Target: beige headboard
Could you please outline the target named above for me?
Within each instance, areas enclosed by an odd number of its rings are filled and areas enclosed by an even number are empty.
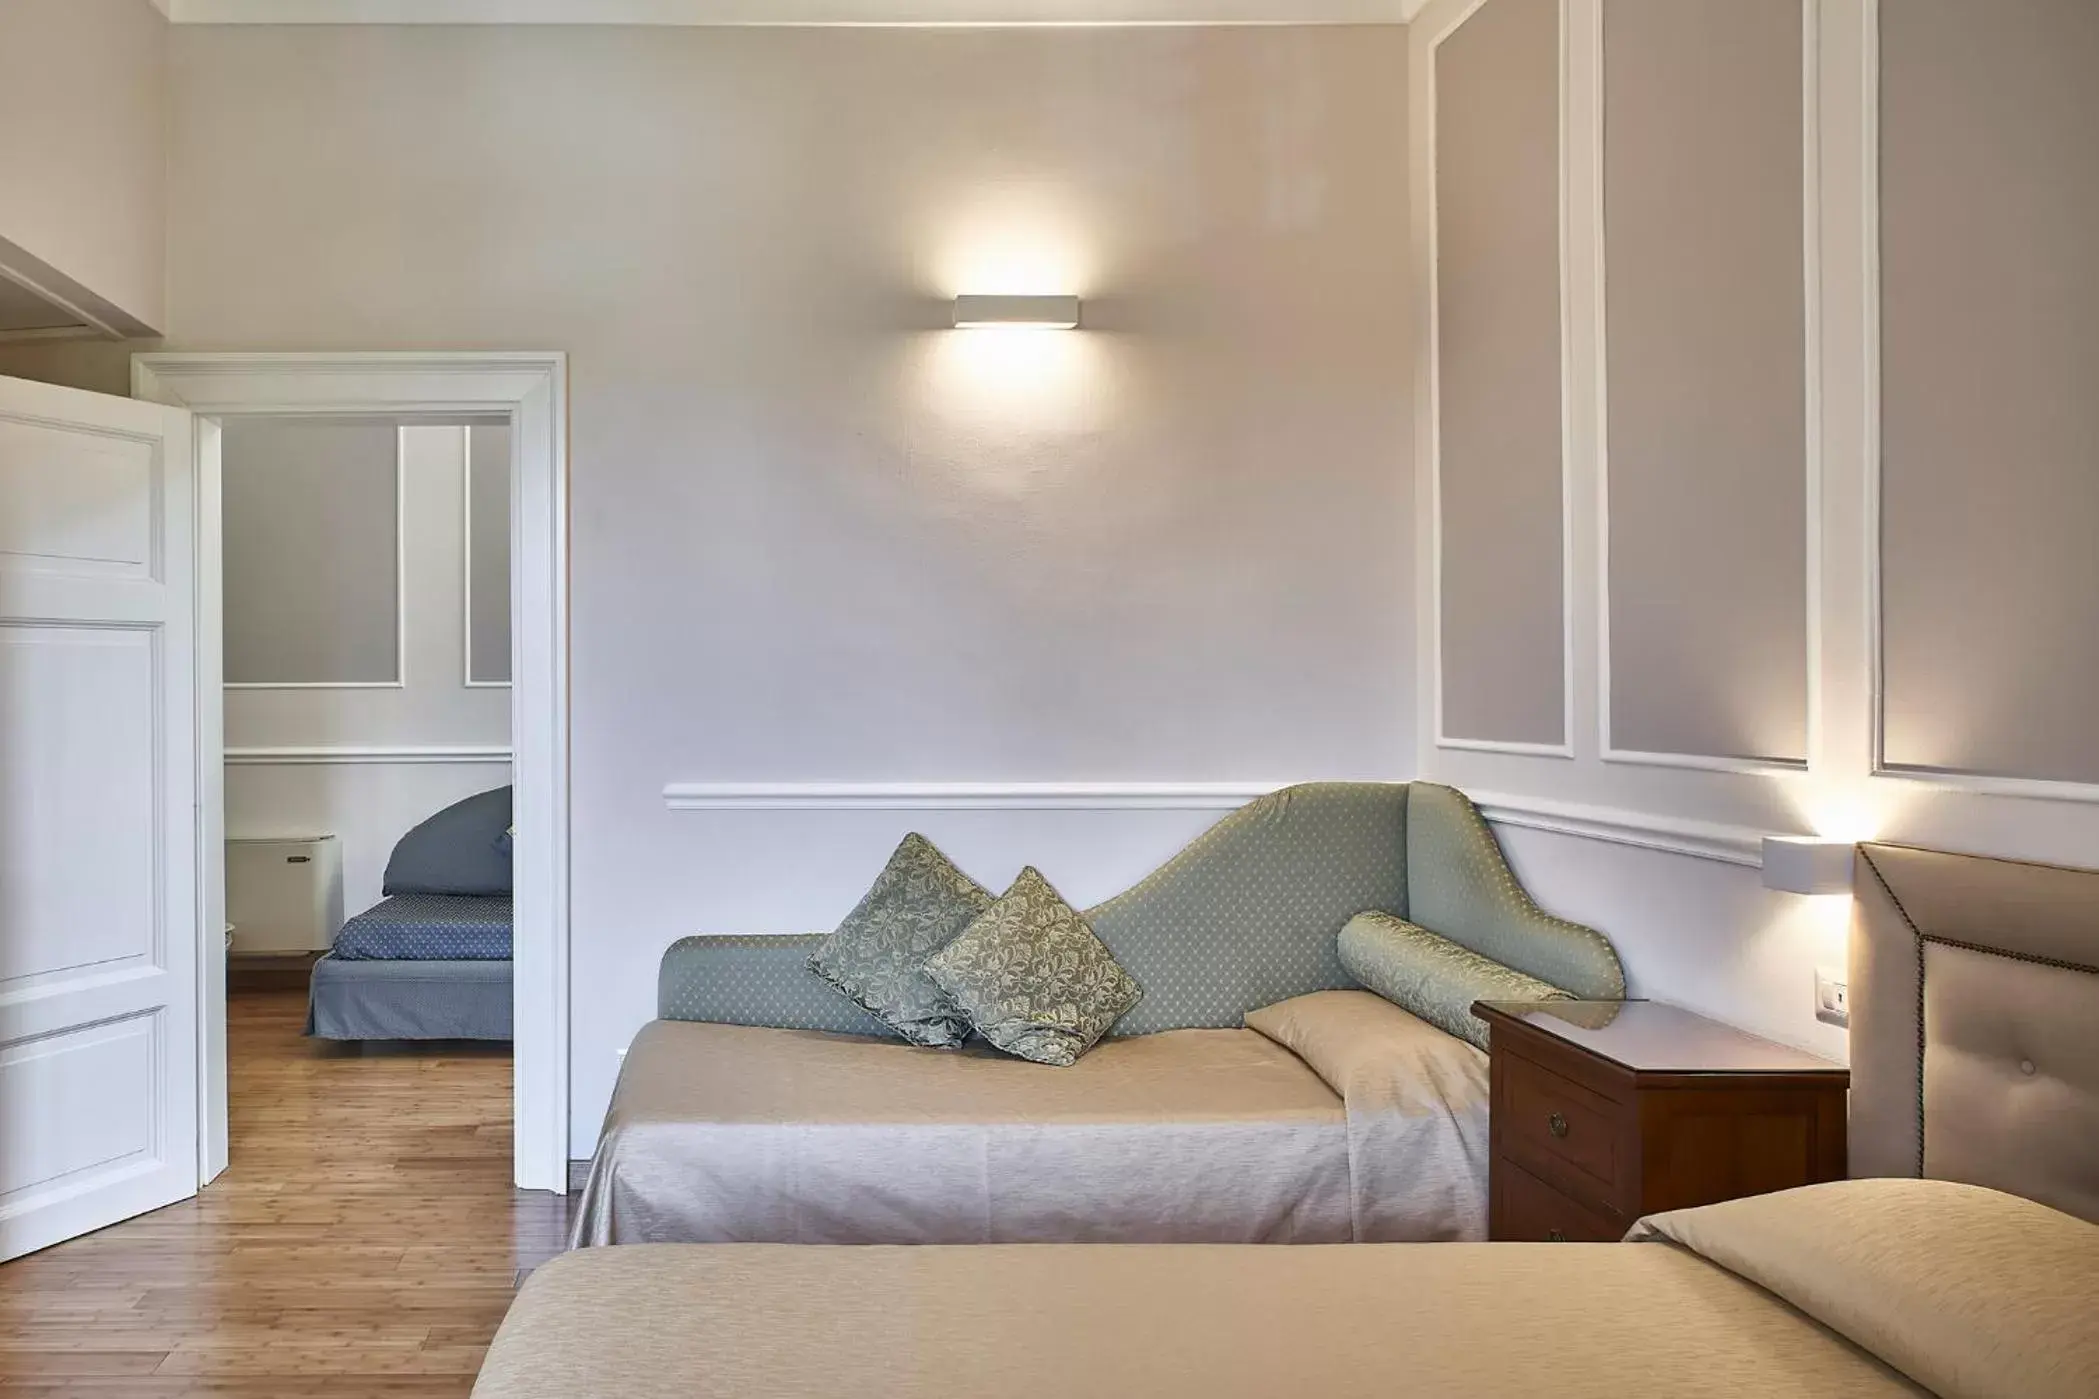
[[[1856,913],[1850,948],[1851,1047],[1850,1170],[1853,1176],[1926,1176],[1986,1185],[2099,1222],[2099,873],[1870,843],[1860,846],[1855,877]]]

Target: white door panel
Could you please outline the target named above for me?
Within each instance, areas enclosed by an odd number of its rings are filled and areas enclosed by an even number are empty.
[[[193,1194],[197,1185],[197,780],[194,508],[189,415],[175,409],[0,378],[0,1259],[14,1256]]]

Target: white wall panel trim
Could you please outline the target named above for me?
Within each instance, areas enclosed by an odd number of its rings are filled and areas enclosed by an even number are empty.
[[[1157,810],[1230,811],[1290,783],[1245,781],[1197,783],[1014,782],[766,783],[670,783],[662,791],[667,808],[679,811],[1048,810]]]
[[[1604,763],[1686,769],[1750,775],[1810,771],[1823,756],[1823,621],[1822,514],[1823,510],[1821,200],[1820,28],[1822,0],[1802,0],[1802,217],[1805,401],[1804,475],[1806,536],[1806,758],[1792,759],[1745,755],[1669,753],[1618,748],[1612,740],[1607,269],[1607,220],[1601,180],[1606,159],[1602,76],[1607,59],[1603,29],[1604,0],[1590,0],[1588,33],[1598,85],[1587,130],[1598,187],[1591,203],[1594,301],[1592,342],[1581,347],[1594,361],[1584,367],[1595,396],[1595,466],[1598,730],[1599,755]],[[1877,246],[1871,250],[1877,284]],[[1867,91],[1878,94],[1877,75]]]
[[[1869,637],[1872,774],[1877,777],[1971,794],[2099,805],[2099,785],[1985,773],[1892,765],[1886,757],[1886,688],[1882,511],[1884,490],[1882,363],[1882,267],[1880,221],[1880,0],[1859,0],[1862,10],[1861,85],[1868,98],[1863,107],[1858,171],[1867,196],[1863,202],[1863,384],[1867,407],[1863,417],[1866,510],[1865,551]]]
[[[1425,97],[1416,108],[1425,129],[1414,137],[1424,151],[1426,202],[1424,233],[1428,266],[1427,293],[1424,299],[1427,327],[1425,420],[1429,469],[1429,586],[1430,690],[1433,744],[1442,749],[1566,760],[1575,759],[1575,566],[1572,461],[1575,449],[1572,419],[1574,350],[1572,337],[1568,159],[1573,85],[1568,77],[1572,21],[1569,0],[1559,2],[1559,282],[1561,347],[1562,675],[1562,742],[1556,743],[1462,738],[1448,735],[1444,711],[1442,468],[1437,151],[1436,50],[1489,0],[1470,0],[1453,11],[1426,41],[1427,58],[1416,79],[1425,87]]]
[[[230,766],[279,766],[369,764],[510,764],[513,759],[513,749],[506,745],[331,746],[265,746],[226,748],[225,761]]]
[[[510,689],[511,681],[475,680],[474,675],[473,622],[473,483],[474,471],[473,448],[473,425],[463,427],[461,528],[462,534],[462,594],[461,617],[462,651],[462,684],[467,689]]]
[[[1683,819],[1614,808],[1552,801],[1523,795],[1477,792],[1471,795],[1489,823],[1543,831],[1751,867],[1760,867],[1763,832],[1745,827]]]

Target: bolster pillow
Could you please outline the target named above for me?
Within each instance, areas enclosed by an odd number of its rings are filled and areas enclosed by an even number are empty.
[[[1469,1010],[1475,1001],[1537,1001],[1575,999],[1569,993],[1388,913],[1373,911],[1355,915],[1339,933],[1338,950],[1341,966],[1363,986],[1445,1032],[1487,1049],[1489,1028]]]

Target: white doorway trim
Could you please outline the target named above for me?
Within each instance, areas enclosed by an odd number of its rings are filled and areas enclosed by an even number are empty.
[[[219,467],[216,419],[237,415],[502,414],[512,423],[512,741],[515,752],[514,1179],[520,1188],[566,1192],[568,1151],[569,923],[569,786],[566,360],[562,353],[153,353],[133,357],[134,397],[189,409],[200,418],[197,443],[199,847],[200,1180],[210,1180],[227,1159],[224,1022],[223,741],[221,662]]]

